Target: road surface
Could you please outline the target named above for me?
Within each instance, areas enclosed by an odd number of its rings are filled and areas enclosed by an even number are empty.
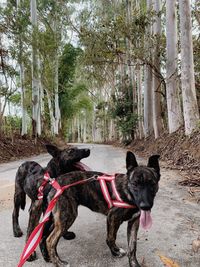
[[[148,231],[139,230],[138,247],[138,259],[143,267],[160,267],[165,266],[158,255],[164,256],[175,261],[181,267],[200,267],[200,253],[194,254],[192,250],[192,241],[197,238],[200,232],[200,206],[191,200],[186,187],[179,186],[178,183],[181,179],[179,172],[162,167],[161,174],[160,188],[156,198],[152,212],[153,224],[152,228]],[[128,262],[127,257],[117,259],[113,258],[105,242],[106,236],[106,219],[103,215],[94,213],[85,207],[80,207],[78,217],[71,229],[77,234],[76,239],[69,241],[61,239],[58,246],[58,252],[62,259],[68,260],[72,267],[128,267]],[[15,174],[18,167],[24,160],[12,162],[0,165],[0,251],[0,267],[16,267],[24,246],[25,236],[18,238],[13,238],[11,221],[14,180]],[[79,145],[91,148],[91,154],[89,158],[82,161],[94,170],[110,173],[121,172],[125,172],[125,160],[126,150],[105,145]],[[125,222],[120,228],[118,235],[117,242],[120,247],[127,249],[126,230],[127,223]],[[37,251],[38,259],[34,262],[25,264],[24,266],[37,267],[47,266],[52,267],[53,265],[44,262],[38,248]],[[25,234],[28,218],[28,204],[26,211],[20,211],[20,225]],[[50,157],[47,153],[30,159],[38,161],[41,165],[45,166]],[[147,160],[137,159],[141,163],[145,163]]]

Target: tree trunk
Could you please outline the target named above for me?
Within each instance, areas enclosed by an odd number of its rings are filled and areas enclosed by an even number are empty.
[[[58,56],[56,53],[55,66],[54,81],[55,91],[54,89],[55,93],[55,134],[58,135],[59,131],[59,127],[61,119],[61,116],[59,104],[59,100],[58,85]]]
[[[181,108],[179,93],[178,67],[178,60],[177,37],[177,24],[176,5],[176,1],[172,0],[166,0],[166,34],[167,52],[166,75],[166,87],[167,101],[168,121],[169,133],[172,133],[179,129],[183,123],[182,113]]]
[[[163,128],[161,113],[162,112],[161,105],[161,80],[159,76],[160,70],[160,48],[161,28],[161,20],[160,13],[161,9],[160,4],[160,0],[154,0],[153,3],[153,7],[156,14],[155,23],[154,21],[153,29],[153,33],[156,40],[156,44],[155,44],[153,64],[156,69],[156,72],[154,69],[153,76],[153,90],[152,94],[153,108],[153,122],[154,132],[155,138],[158,138],[162,132]]]
[[[153,123],[152,104],[152,70],[150,66],[146,65],[144,69],[144,108],[144,133],[145,137],[146,137],[150,136],[153,132]]]
[[[53,109],[51,98],[49,93],[48,90],[45,90],[46,92],[48,104],[49,112],[50,119],[51,135],[54,136],[55,134],[55,121]]]
[[[153,116],[152,111],[153,113],[152,106],[152,70],[150,66],[148,65],[147,64],[144,68],[144,133],[145,137],[146,137],[150,136],[153,132]],[[147,0],[147,10],[150,10],[152,6],[152,2],[151,0]],[[147,30],[147,35],[151,34],[151,30],[150,25],[149,28]],[[151,60],[151,51],[149,51],[149,57]]]
[[[53,28],[55,39],[55,47],[56,45],[55,52],[55,56],[54,73],[54,85],[55,103],[55,134],[58,135],[61,121],[61,116],[59,104],[59,100],[58,83],[58,33],[58,25],[59,21],[57,11],[56,9],[55,14],[55,19],[53,23]]]
[[[194,70],[193,51],[192,33],[191,26],[191,11],[190,0],[179,0],[180,27],[181,34],[180,38],[181,44],[181,78],[182,86],[183,108],[184,113],[185,133],[186,135],[190,135],[197,126],[199,119],[199,114],[196,95],[195,86]]]
[[[138,129],[139,135],[138,133],[139,138],[139,140],[140,138],[141,140],[144,135],[143,128],[143,111],[142,94],[142,85],[141,72],[141,68],[138,63],[138,65],[136,70],[137,76],[137,106],[138,122]]]
[[[31,0],[30,4],[31,6],[31,21],[33,30],[32,33],[32,106],[32,118],[33,136],[36,137],[37,135],[41,136],[41,126],[40,105],[40,95],[39,68],[39,61],[37,45],[37,34],[36,36],[37,30],[37,9],[36,0]]]
[[[23,49],[23,45],[21,37],[21,35],[19,32],[19,59],[20,71],[20,75],[21,93],[21,100],[22,118],[22,125],[21,134],[22,136],[27,135],[27,111],[25,103],[26,93],[25,94],[24,79],[24,64],[22,60]],[[17,0],[17,10],[19,10],[21,4],[21,0]]]
[[[26,95],[24,84],[24,78],[25,80],[24,73],[24,65],[21,61],[20,66],[20,75],[21,91],[21,99],[22,115],[22,125],[21,134],[22,136],[27,135],[28,131],[27,130],[27,120],[28,116],[26,107],[25,103]]]
[[[80,131],[81,133],[80,128],[81,128],[80,125],[80,114],[78,114],[76,118],[77,128],[77,135],[78,133],[77,138],[78,143],[82,142],[81,141],[81,135]]]
[[[85,110],[84,114],[83,127],[83,141],[84,143],[87,142],[87,115],[86,117],[87,114]]]
[[[133,103],[133,113],[136,113],[135,107],[136,99],[136,88],[135,84],[134,69],[132,65],[131,52],[131,42],[129,38],[126,38],[126,44],[127,62],[128,68],[129,84],[131,88],[132,92],[132,97],[131,99]],[[131,13],[132,7],[131,2],[130,0],[126,0],[126,11],[127,21],[127,25],[131,25]],[[130,33],[129,34],[130,36]]]

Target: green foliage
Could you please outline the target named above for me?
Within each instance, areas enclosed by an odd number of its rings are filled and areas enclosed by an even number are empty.
[[[83,109],[87,110],[91,110],[92,108],[91,102],[88,97],[87,94],[87,88],[82,84],[78,84],[71,87],[68,87],[66,91],[61,93],[60,94],[60,104],[62,116],[63,120],[71,119],[72,118],[79,112]]]
[[[16,106],[20,106],[21,104],[21,94],[20,93],[16,93],[14,94],[9,97],[9,101],[14,105]]]
[[[80,48],[76,48],[71,44],[66,44],[63,51],[62,55],[59,61],[59,96],[60,106],[62,117],[61,115],[62,120],[63,134],[66,134],[67,125],[73,118],[83,110],[92,111],[92,105],[90,100],[88,96],[88,93],[86,85],[80,81],[76,81],[75,75],[78,62],[80,56],[82,52]]]
[[[6,118],[8,126],[9,125],[14,129],[20,129],[21,125],[21,118],[17,116],[7,116]]]
[[[21,118],[17,116],[9,116],[11,115],[4,117],[4,124],[3,126],[4,130],[4,134],[6,134],[8,136],[13,135],[13,133],[17,133],[20,134],[21,128]]]
[[[116,123],[122,134],[123,138],[124,141],[128,141],[134,139],[134,131],[136,128],[138,120],[138,115],[133,113],[133,102],[130,98],[131,88],[125,88],[124,92],[117,96],[113,94],[113,106],[111,112],[112,115],[115,120],[116,118]]]
[[[66,87],[68,87],[73,83],[74,79],[75,71],[76,69],[77,59],[81,52],[81,50],[80,48],[76,48],[71,44],[69,43],[65,45],[61,56],[59,62],[59,92],[64,92],[66,91]]]

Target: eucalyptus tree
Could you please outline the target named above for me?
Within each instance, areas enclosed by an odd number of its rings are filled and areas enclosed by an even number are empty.
[[[194,70],[193,49],[192,33],[191,14],[191,5],[190,0],[179,0],[180,27],[181,54],[181,80],[183,104],[183,108],[185,128],[185,134],[189,136],[196,127],[199,120],[199,114],[196,95],[195,86]]]
[[[24,48],[23,41],[22,33],[25,29],[24,25],[22,23],[18,23],[19,36],[18,40],[19,52],[18,59],[20,71],[20,78],[21,96],[21,100],[22,118],[21,136],[27,135],[28,131],[28,123],[27,121],[28,117],[27,110],[25,102],[26,102],[26,98],[25,79],[25,69],[24,62],[23,58],[24,58],[23,52]],[[17,0],[16,2],[17,6],[17,13],[18,21],[20,21],[22,15],[21,8],[22,10],[21,0]],[[23,31],[22,28],[22,27],[24,27]]]
[[[152,74],[152,69],[150,65],[148,64],[145,65],[144,74],[144,133],[145,137],[146,137],[150,136],[153,132],[153,116],[152,89],[152,79],[153,75]],[[151,62],[152,60],[152,47],[148,47],[151,42],[149,39],[149,43],[146,39],[146,48],[148,55],[148,61]],[[149,15],[152,8],[152,0],[147,0],[147,12],[149,12]],[[147,36],[152,35],[152,28],[150,22],[148,28],[147,26],[146,34]]]
[[[0,32],[0,134],[2,133],[3,119],[3,118],[5,114],[6,107],[9,104],[11,96],[16,93],[17,89],[16,82],[18,75],[15,62],[13,60],[12,56],[12,52],[10,49],[11,44],[10,39],[12,36],[16,28],[15,27],[14,21],[11,15],[13,8],[11,5],[7,6],[6,5],[2,7],[0,5],[0,25],[1,23]]]
[[[168,123],[169,133],[173,133],[182,126],[183,122],[181,107],[180,94],[179,86],[178,67],[178,51],[177,28],[177,16],[176,1],[172,0],[167,0],[166,3],[166,54],[167,52],[166,61],[167,59],[166,66],[166,87],[167,103],[168,119]]]
[[[34,137],[42,135],[41,134],[41,109],[40,111],[41,103],[41,95],[39,75],[40,68],[39,64],[38,46],[37,42],[39,41],[37,37],[38,27],[37,8],[37,4],[36,0],[30,0],[31,19],[32,27],[32,129],[32,133]]]
[[[163,128],[162,118],[161,113],[162,113],[161,100],[161,86],[162,84],[160,76],[161,68],[161,59],[160,55],[161,51],[160,47],[161,45],[161,36],[162,32],[161,23],[161,1],[159,0],[153,0],[153,9],[155,13],[155,20],[153,24],[153,33],[155,40],[155,45],[153,51],[153,62],[154,68],[156,71],[154,69],[153,73],[153,85],[152,83],[153,89],[152,95],[153,109],[153,122],[154,132],[155,138],[158,138],[162,132]]]

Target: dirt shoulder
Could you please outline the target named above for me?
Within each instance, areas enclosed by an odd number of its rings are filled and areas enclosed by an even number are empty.
[[[43,152],[45,152],[45,145],[44,147],[45,142],[49,142],[49,140],[41,138],[37,140],[36,144],[35,140],[28,137],[23,138],[19,136],[15,136],[12,138],[1,136],[0,139],[0,148],[1,146],[0,153],[0,163],[2,163],[12,161],[20,158],[29,156],[33,155],[37,155]]]
[[[200,131],[194,132],[190,137],[186,137],[182,128],[180,130],[170,135],[166,132],[162,134],[159,138],[155,140],[153,136],[140,140],[136,140],[129,144],[126,148],[130,149],[139,155],[143,157],[147,157],[153,154],[158,154],[161,156],[161,160],[165,162],[167,167],[171,169],[178,169],[186,175],[186,180],[188,180],[188,184],[185,180],[186,185],[200,186]]]
[[[50,138],[43,137],[37,138],[37,141],[34,139],[28,136],[24,137],[21,137],[20,135],[16,135],[12,138],[4,136],[0,136],[0,163],[11,162],[9,161],[17,160],[23,158],[41,154],[42,153],[46,153],[46,151],[45,144],[49,143],[59,145],[57,146],[62,146],[65,144],[63,140],[57,138],[53,140]]]

